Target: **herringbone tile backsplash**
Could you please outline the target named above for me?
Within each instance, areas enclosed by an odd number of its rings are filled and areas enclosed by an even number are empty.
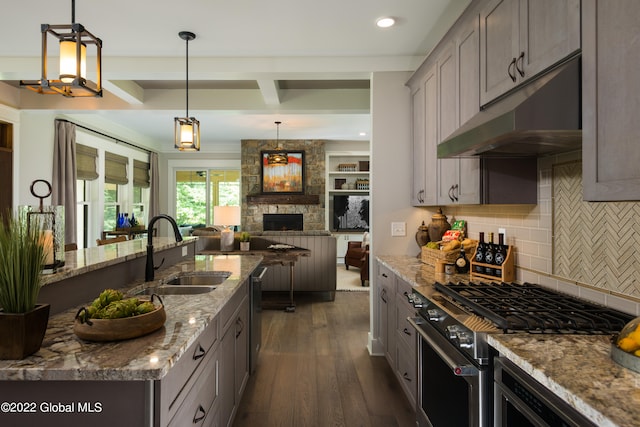
[[[582,200],[582,164],[579,161],[553,165],[553,228],[552,233],[553,255],[553,274],[610,291],[636,297],[640,295],[640,202],[610,202],[602,203],[586,202]]]

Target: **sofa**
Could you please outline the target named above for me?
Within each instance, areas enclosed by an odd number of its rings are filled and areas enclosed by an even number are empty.
[[[311,250],[311,254],[307,257],[300,257],[294,267],[294,292],[322,292],[330,300],[334,300],[336,288],[336,273],[337,263],[336,238],[328,232],[320,231],[312,231],[308,232],[300,231],[275,231],[273,232],[265,232],[251,233],[252,246],[262,248],[272,244],[282,243]],[[264,292],[280,292],[289,291],[289,265],[270,265],[263,277],[262,288]],[[196,248],[197,253],[211,253],[219,250],[219,233],[199,233]],[[236,234],[235,249],[239,251],[239,243]],[[239,252],[237,254],[250,254],[251,252]]]

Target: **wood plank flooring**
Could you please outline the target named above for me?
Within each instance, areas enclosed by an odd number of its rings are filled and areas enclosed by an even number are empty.
[[[409,404],[384,357],[371,357],[366,349],[369,326],[369,294],[365,292],[336,292],[335,302],[327,301],[311,295],[296,294],[296,311],[292,313],[276,310],[263,310],[262,347],[256,371],[249,381],[236,415],[234,427],[302,427],[357,427],[415,427],[415,411]]]

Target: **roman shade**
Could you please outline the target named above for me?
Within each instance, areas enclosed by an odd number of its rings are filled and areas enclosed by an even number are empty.
[[[149,188],[150,186],[149,167],[149,163],[148,163],[133,159],[133,163],[134,170],[133,173],[133,183],[135,187]]]
[[[123,156],[108,152],[105,152],[105,183],[108,183],[122,185],[126,185],[128,182],[127,172],[128,158]]]
[[[98,154],[97,149],[76,143],[76,160],[77,180],[94,180],[98,178],[97,166],[96,161]]]

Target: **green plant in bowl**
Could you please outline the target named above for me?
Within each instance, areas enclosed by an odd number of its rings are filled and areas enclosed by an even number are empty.
[[[250,242],[251,237],[250,233],[246,232],[242,232],[240,235],[240,239],[239,237],[240,242]]]

